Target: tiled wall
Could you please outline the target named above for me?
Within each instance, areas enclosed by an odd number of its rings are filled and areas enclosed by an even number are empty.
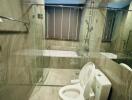
[[[52,50],[65,50],[78,51],[76,50],[80,47],[78,47],[79,45],[79,41],[69,41],[55,40],[45,40],[45,49]]]
[[[83,51],[98,52],[100,51],[100,47],[101,43],[103,30],[104,26],[105,18],[105,10],[93,9],[89,9],[87,8],[91,6],[88,5],[86,6],[85,7],[83,13],[81,26],[80,35],[80,49]]]
[[[23,20],[22,16],[21,3],[19,1],[21,0],[15,0],[11,1],[7,0],[1,0],[0,3],[1,11],[0,9],[0,14],[1,16],[10,17],[21,20]],[[22,23],[9,21],[10,20],[3,20],[3,23],[0,23],[0,30],[7,31],[24,31],[25,29],[24,25]]]
[[[101,45],[101,49],[102,51],[106,51],[118,53],[122,53],[126,52],[127,41],[129,36],[129,31],[131,31],[132,29],[131,27],[132,23],[131,19],[132,13],[131,11],[123,10],[119,10],[121,11],[117,11],[116,15],[117,13],[117,16],[115,22],[114,29],[112,35],[112,42],[108,43],[102,43]],[[131,10],[132,8],[132,3],[131,3],[128,9]]]

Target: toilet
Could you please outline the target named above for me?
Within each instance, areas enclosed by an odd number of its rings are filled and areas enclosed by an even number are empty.
[[[132,71],[132,70],[128,65],[124,63],[120,63],[120,65],[127,69],[127,70]]]
[[[104,92],[104,90],[106,91],[107,89],[107,93],[105,93],[105,97],[107,98],[111,87],[111,83],[110,82],[105,76],[100,70],[95,69],[95,67],[94,63],[90,62],[86,63],[88,64],[85,64],[81,70],[79,75],[79,79],[75,80],[71,80],[72,84],[73,85],[69,85],[62,87],[59,91],[59,96],[61,100],[102,100],[100,99],[99,99],[102,94],[101,95],[102,88]],[[104,82],[103,84],[101,83],[103,77],[102,76],[103,76],[106,78],[104,78],[106,82],[106,85]],[[100,80],[100,76],[101,77],[101,81],[98,81],[99,78]],[[100,87],[100,88],[99,90],[96,86]],[[103,86],[107,88],[104,89]],[[95,87],[95,90],[94,88],[92,87]],[[100,84],[95,84],[98,83]],[[104,100],[106,99],[101,99]],[[108,84],[108,88],[107,86]],[[92,90],[94,89],[94,91]],[[97,98],[96,96],[97,94]],[[98,77],[95,77],[96,76]],[[97,81],[99,82],[96,82]],[[94,82],[94,85],[93,84]]]

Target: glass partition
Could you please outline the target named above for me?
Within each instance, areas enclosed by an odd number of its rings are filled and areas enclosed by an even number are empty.
[[[77,37],[78,41],[56,40],[51,39],[47,40],[45,36],[47,36],[45,32],[47,18],[45,18],[45,7],[44,3],[36,4],[29,3],[26,10],[24,18],[30,22],[29,33],[27,34],[0,34],[0,96],[0,100],[18,100],[20,97],[20,100],[32,100],[35,95],[35,97],[40,96],[39,91],[45,94],[44,97],[45,100],[57,100],[58,96],[58,92],[61,87],[71,84],[71,79],[78,79],[80,71],[87,62],[92,62],[95,64],[96,68],[101,70],[108,78],[112,84],[112,91],[109,98],[111,100],[131,100],[132,84],[132,69],[131,46],[131,15],[132,17],[131,5],[125,8],[121,9],[104,6],[107,2],[96,2],[92,0],[83,5],[79,6],[82,11],[82,15],[78,27],[71,27],[67,25],[66,30],[73,31],[72,29],[77,29],[73,37]],[[65,16],[63,20],[67,21],[67,18],[72,21],[71,17],[69,13],[68,17]],[[129,67],[125,67],[119,64],[124,63],[130,66]],[[62,8],[70,5],[56,5]],[[72,13],[76,19],[77,21],[77,13]],[[54,97],[50,96],[54,90]],[[62,32],[61,27],[56,29]],[[70,36],[67,31],[66,37]],[[77,11],[75,8],[71,9]],[[50,25],[47,27],[51,27]]]

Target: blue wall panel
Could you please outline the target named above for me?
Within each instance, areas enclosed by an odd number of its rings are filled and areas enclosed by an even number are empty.
[[[109,3],[108,2],[107,7],[114,8],[119,8],[120,9],[125,7],[129,5],[130,3],[130,1],[118,1],[120,2],[115,2]]]
[[[83,4],[87,1],[85,0],[45,0],[45,3],[48,4]]]

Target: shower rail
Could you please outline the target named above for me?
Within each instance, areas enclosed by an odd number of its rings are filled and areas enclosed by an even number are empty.
[[[30,24],[26,22],[11,17],[6,17],[6,16],[0,16],[1,19],[11,20],[12,21],[23,23],[26,29],[26,31],[23,32],[23,33],[28,33],[29,32],[28,25]],[[6,31],[6,32],[10,32],[10,31]],[[1,32],[4,32],[4,31],[1,31]],[[14,31],[14,32],[16,32]],[[11,31],[12,32],[12,31]]]

